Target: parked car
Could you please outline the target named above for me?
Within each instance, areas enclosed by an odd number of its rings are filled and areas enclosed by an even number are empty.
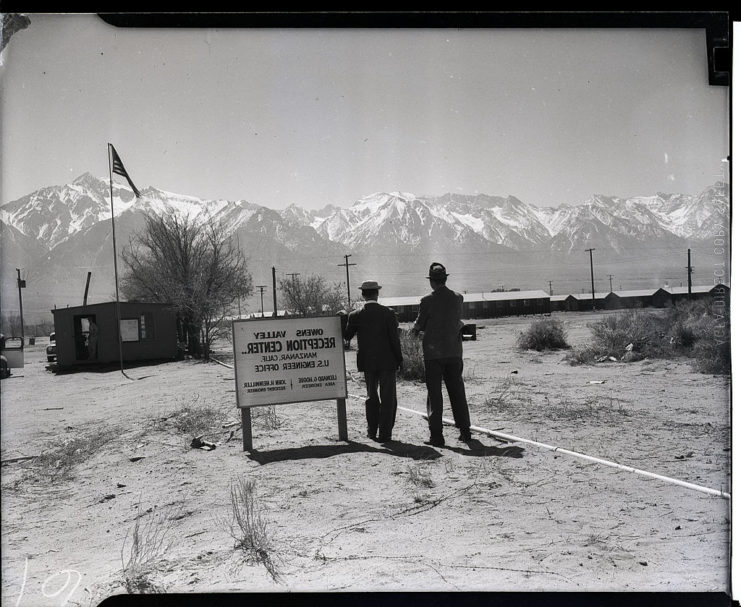
[[[46,348],[46,354],[48,362],[52,362],[56,361],[57,356],[56,351],[56,345],[55,332],[52,332],[49,337],[49,344]]]

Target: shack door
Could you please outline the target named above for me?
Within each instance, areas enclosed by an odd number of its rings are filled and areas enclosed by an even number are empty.
[[[93,360],[97,359],[97,330],[96,315],[77,315],[73,317],[75,350],[75,356],[76,360]]]

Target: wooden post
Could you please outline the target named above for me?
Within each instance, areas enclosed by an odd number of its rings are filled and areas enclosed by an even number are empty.
[[[243,451],[251,451],[253,447],[252,440],[251,417],[250,407],[243,407],[241,410],[242,430],[243,436]]]
[[[339,440],[344,441],[348,440],[347,424],[346,407],[346,398],[338,398],[337,401],[338,425],[339,435]]]

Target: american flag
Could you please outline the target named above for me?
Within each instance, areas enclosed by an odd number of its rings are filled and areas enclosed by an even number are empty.
[[[142,196],[129,176],[122,162],[113,145],[109,144],[111,149],[112,155],[112,171],[126,178],[136,197]]]

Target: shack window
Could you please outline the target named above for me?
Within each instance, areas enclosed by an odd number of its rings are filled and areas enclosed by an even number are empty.
[[[139,342],[139,319],[134,318],[132,319],[121,319],[120,323],[121,333],[121,338],[123,342]]]
[[[140,315],[139,322],[140,339],[143,341],[150,341],[154,339],[154,330],[153,315],[150,313],[144,313]]]
[[[529,307],[530,305],[530,300],[523,300],[523,304],[525,307]]]
[[[516,307],[516,300],[510,300],[510,307],[512,308]]]

